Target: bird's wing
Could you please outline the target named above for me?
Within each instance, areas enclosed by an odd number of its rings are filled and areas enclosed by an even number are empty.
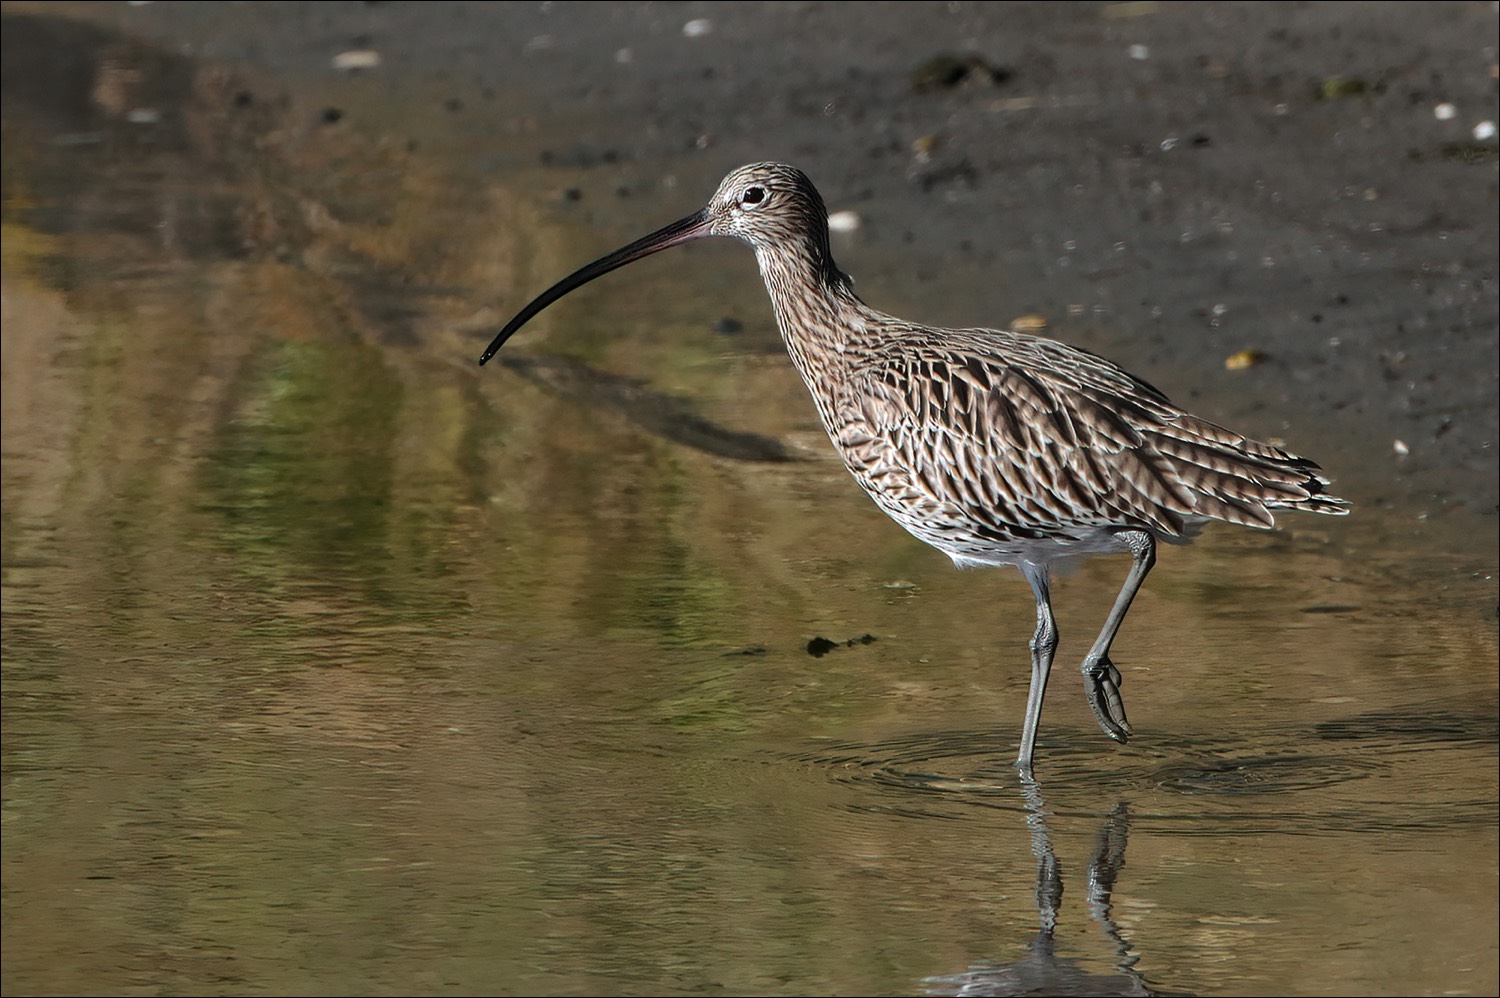
[[[1179,535],[1188,521],[1210,517],[1262,528],[1273,524],[1270,508],[1299,505],[1320,492],[1325,481],[1311,462],[1234,433],[1182,411],[1157,390],[1099,357],[1055,341],[975,330],[957,330],[919,350],[908,350],[867,367],[857,399],[858,414],[844,430],[861,446],[864,480],[898,489],[905,504],[933,505],[1012,537],[1042,537],[1116,527],[1148,528],[1166,536]]]

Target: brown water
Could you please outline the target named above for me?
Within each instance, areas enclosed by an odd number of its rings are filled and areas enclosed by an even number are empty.
[[[479,178],[239,94],[228,76],[84,35],[66,40],[100,69],[91,89],[7,83],[4,146],[4,992],[9,993],[849,994],[1099,992],[1486,994],[1496,993],[1497,650],[1494,521],[1433,523],[1365,506],[1351,520],[1291,519],[1273,534],[1213,529],[1189,549],[1167,549],[1116,645],[1137,740],[1121,749],[1097,732],[1069,669],[1058,669],[1039,748],[1040,792],[1025,794],[1010,769],[1023,708],[1032,602],[1015,573],[958,573],[882,517],[831,457],[803,388],[770,341],[749,255],[730,246],[653,262],[580,294],[508,349],[509,367],[472,366],[501,311],[495,288],[539,288],[599,247],[540,208],[534,177]],[[1058,586],[1065,657],[1077,659],[1123,576],[1121,559],[1094,559]],[[762,317],[737,338],[710,328],[724,313]],[[150,86],[159,121],[128,121]]]

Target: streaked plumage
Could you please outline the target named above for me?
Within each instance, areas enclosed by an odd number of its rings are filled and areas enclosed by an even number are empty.
[[[934,328],[912,324],[874,310],[858,298],[830,255],[826,208],[804,173],[783,164],[761,163],[732,170],[704,209],[583,268],[531,301],[496,337],[479,361],[484,364],[529,318],[576,287],[631,261],[688,240],[713,235],[738,237],[753,246],[789,354],[812,394],[824,425],[852,474],[879,506],[913,535],[949,555],[958,566],[1017,565],[1036,594],[1038,624],[1032,642],[1032,680],[1017,767],[1029,778],[1042,701],[1058,637],[1049,599],[1049,566],[1058,559],[1094,553],[1131,552],[1129,576],[1083,666],[1087,697],[1104,732],[1123,743],[1131,732],[1119,695],[1120,674],[1109,658],[1109,647],[1135,593],[1154,563],[1156,539],[1175,539],[1212,519],[1269,529],[1279,508],[1342,515],[1349,504],[1325,491],[1329,482],[1313,462],[1199,419],[1174,405],[1161,392],[1101,357],[1054,340],[998,330]]]

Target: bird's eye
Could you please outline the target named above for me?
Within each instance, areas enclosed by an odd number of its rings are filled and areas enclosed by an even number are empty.
[[[746,189],[743,194],[740,202],[745,205],[754,205],[760,203],[765,199],[766,193],[763,187],[753,186]]]

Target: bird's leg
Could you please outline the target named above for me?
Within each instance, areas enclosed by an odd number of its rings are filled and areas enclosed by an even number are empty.
[[[1032,667],[1025,719],[1017,764],[1018,770],[1023,780],[1032,781],[1034,748],[1044,696],[1054,655],[1058,642],[1058,635],[1050,603],[1050,585],[1048,572],[1045,566],[1023,562],[1019,567],[1034,591],[1037,605],[1037,626],[1030,644]]]
[[[1082,669],[1088,701],[1102,730],[1114,740],[1125,744],[1132,730],[1125,713],[1120,693],[1121,674],[1109,658],[1110,646],[1135,596],[1155,562],[1155,540],[1146,531],[1125,531],[1116,536],[1130,548],[1133,560],[1129,573],[1096,641],[1083,662]]]

